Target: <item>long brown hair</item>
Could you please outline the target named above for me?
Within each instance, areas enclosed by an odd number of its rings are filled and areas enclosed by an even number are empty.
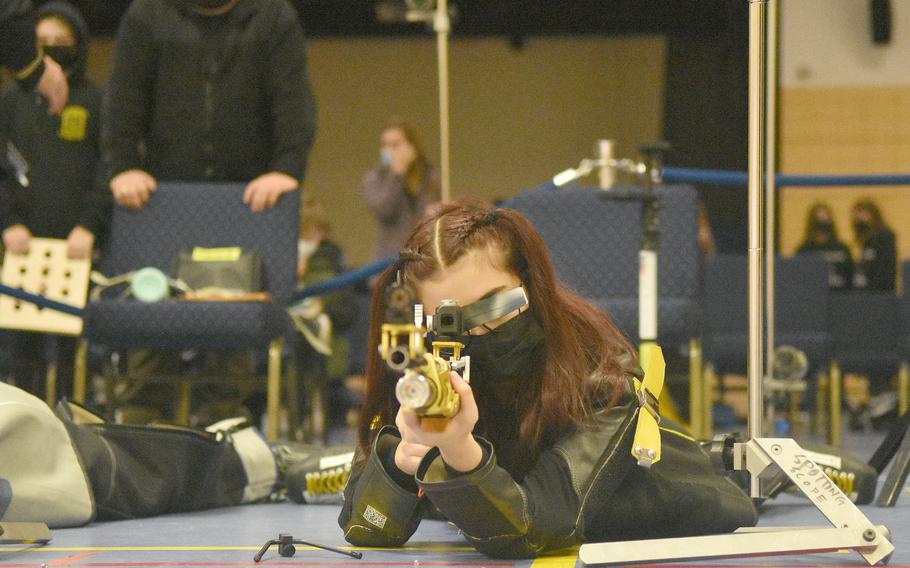
[[[804,242],[811,242],[815,241],[820,231],[819,224],[818,213],[822,211],[826,212],[831,223],[831,228],[830,237],[832,242],[838,242],[837,230],[834,221],[833,212],[829,205],[821,202],[816,202],[810,208],[806,220],[805,227]]]
[[[573,429],[596,405],[613,404],[621,394],[624,378],[636,364],[633,348],[609,317],[558,281],[545,244],[539,234],[525,217],[513,209],[496,209],[481,200],[465,198],[444,205],[437,214],[418,225],[407,242],[400,262],[386,270],[378,280],[374,291],[371,314],[370,346],[378,346],[385,309],[384,292],[400,268],[408,281],[418,282],[431,277],[475,249],[501,253],[506,269],[520,277],[529,297],[530,311],[542,328],[545,338],[545,355],[536,377],[527,380],[529,395],[519,420],[519,442],[523,448],[535,452]],[[376,425],[392,424],[399,405],[394,395],[395,381],[376,349],[371,348],[367,365],[367,391],[358,431],[359,444],[367,456]]]
[[[412,145],[415,151],[415,158],[406,174],[406,182],[410,194],[415,196],[422,191],[428,191],[438,198],[439,187],[430,174],[430,165],[421,145],[415,129],[410,123],[399,117],[392,117],[385,125],[382,132],[393,129],[399,130],[407,142]]]
[[[852,211],[866,211],[872,219],[869,224],[870,230],[864,234],[857,234],[857,240],[864,245],[871,235],[872,235],[886,226],[880,209],[875,202],[868,198],[864,198],[855,202],[852,207]]]

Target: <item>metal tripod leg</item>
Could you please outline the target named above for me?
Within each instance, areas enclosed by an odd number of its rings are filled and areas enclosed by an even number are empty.
[[[622,564],[688,560],[696,558],[722,558],[798,554],[813,552],[829,552],[845,549],[857,550],[871,566],[891,555],[894,549],[888,529],[882,526],[875,526],[825,474],[791,438],[754,438],[748,442],[734,445],[734,469],[750,471],[754,487],[770,480],[782,470],[793,483],[831,523],[833,527],[791,527],[742,529],[736,533],[712,536],[585,544],[580,547],[579,558],[583,566],[604,566]]]
[[[876,505],[882,507],[890,507],[895,505],[903,488],[910,471],[910,436],[906,431],[898,451],[895,456],[887,477],[876,500]]]

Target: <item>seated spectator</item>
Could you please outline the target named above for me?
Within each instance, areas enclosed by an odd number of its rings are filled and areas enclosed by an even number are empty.
[[[343,382],[348,373],[348,356],[349,348],[343,332],[351,326],[357,316],[357,305],[353,297],[354,291],[348,287],[315,297],[308,298],[292,310],[292,316],[298,329],[304,337],[297,354],[299,377],[301,384],[300,408],[304,411],[306,403],[304,393],[308,384],[319,382],[326,388],[327,406],[329,410],[328,420],[330,424],[344,423],[347,411],[352,404],[351,396]],[[349,269],[342,249],[330,239],[331,227],[320,204],[308,195],[303,198],[301,213],[301,227],[298,248],[298,288],[302,288],[336,277]]]
[[[894,291],[896,287],[896,272],[897,268],[895,234],[885,223],[879,208],[874,202],[868,199],[861,199],[854,204],[851,214],[856,240],[860,253],[856,266],[853,282],[855,288],[860,289],[882,291]]]
[[[810,208],[807,219],[804,239],[796,254],[821,254],[828,264],[829,270],[828,282],[830,290],[843,290],[851,288],[854,275],[853,263],[849,248],[838,237],[831,209],[827,204],[817,203]]]

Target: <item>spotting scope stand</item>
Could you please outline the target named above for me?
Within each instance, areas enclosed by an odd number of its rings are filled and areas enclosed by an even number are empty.
[[[660,239],[658,210],[660,206],[659,198],[654,191],[654,186],[662,183],[663,161],[669,145],[663,141],[654,144],[641,146],[639,150],[645,159],[641,162],[626,158],[618,159],[607,157],[596,159],[583,159],[578,167],[565,170],[557,174],[552,180],[553,186],[560,187],[589,174],[596,168],[606,169],[629,174],[643,182],[643,191],[612,189],[602,192],[601,199],[637,201],[641,203],[641,239],[639,249],[639,329],[641,366],[646,370],[651,351],[657,344],[658,316],[657,255]]]
[[[764,99],[766,60],[765,45],[768,0],[749,0],[749,62],[750,66],[749,95],[749,257],[750,263],[749,348],[749,440],[740,444],[728,437],[720,444],[720,450],[713,452],[718,469],[748,471],[751,497],[756,500],[766,495],[775,477],[783,473],[829,521],[832,527],[776,527],[740,528],[734,533],[709,536],[584,544],[579,548],[579,561],[584,566],[604,566],[720,558],[730,558],[830,552],[846,549],[855,550],[871,565],[887,561],[894,550],[889,529],[873,524],[793,439],[785,438],[767,438],[763,436],[762,355],[763,322],[761,306],[763,294],[762,286],[763,244],[762,171],[765,141]]]
[[[4,522],[0,521],[0,545],[18,544],[35,545],[43,545],[51,541],[51,533],[48,527],[45,523],[35,522]]]
[[[659,217],[660,199],[654,191],[654,186],[661,183],[664,159],[669,146],[665,141],[653,144],[640,146],[639,150],[644,158],[643,162],[634,162],[626,160],[612,160],[616,169],[630,173],[641,179],[643,183],[643,191],[609,190],[601,194],[602,199],[637,201],[641,203],[641,239],[639,249],[639,333],[640,342],[639,355],[642,368],[646,370],[650,360],[651,350],[657,345],[658,331],[658,260],[657,255],[660,242]]]
[[[716,457],[718,468],[727,471],[749,471],[754,498],[767,494],[763,486],[770,485],[783,472],[828,520],[833,527],[747,527],[730,534],[694,537],[583,544],[578,552],[581,566],[601,566],[711,559],[831,552],[848,549],[858,551],[870,565],[887,560],[894,549],[889,529],[874,525],[806,453],[794,440],[779,438],[755,438],[743,443],[735,443],[729,436]],[[657,339],[656,251],[659,245],[658,198],[652,188],[662,180],[663,158],[668,148],[665,143],[641,147],[644,162],[627,169],[643,178],[644,192],[605,192],[603,198],[639,200],[642,204],[641,228],[640,335],[643,348]]]
[[[747,442],[731,444],[724,460],[734,469],[748,471],[755,487],[782,471],[828,520],[833,527],[756,527],[742,528],[731,534],[694,537],[587,544],[580,546],[579,559],[583,566],[603,566],[659,562],[832,552],[847,549],[857,551],[871,565],[887,560],[894,549],[889,529],[874,525],[804,452],[794,440],[786,438],[755,438]]]

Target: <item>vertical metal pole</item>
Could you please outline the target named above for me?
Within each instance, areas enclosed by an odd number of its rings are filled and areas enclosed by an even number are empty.
[[[608,190],[612,188],[615,184],[615,177],[616,167],[608,163],[614,159],[614,153],[615,141],[608,139],[600,139],[597,144],[596,151],[598,158],[604,161],[604,165],[599,168],[599,185],[601,189]]]
[[[907,362],[903,362],[900,366],[898,377],[898,414],[901,415],[905,414],[910,406],[910,369],[908,366]]]
[[[749,419],[748,426],[750,439],[763,437],[763,395],[762,391],[763,369],[763,291],[762,287],[763,245],[762,231],[764,226],[763,196],[764,134],[764,75],[765,71],[764,48],[767,0],[750,0],[749,26],[749,138],[748,182],[749,222],[749,344],[748,367],[749,391]],[[752,487],[753,496],[759,496],[759,487]]]
[[[448,38],[450,31],[450,20],[447,5],[447,0],[439,0],[434,19],[434,29],[437,34],[437,53],[439,84],[440,142],[440,162],[441,198],[444,203],[451,199],[450,178],[450,142],[449,119],[449,88],[448,65]]]
[[[765,124],[765,141],[766,145],[765,164],[766,219],[765,232],[765,260],[766,304],[765,308],[766,326],[766,373],[771,374],[773,367],[775,344],[775,269],[776,249],[775,245],[776,201],[776,118],[777,84],[778,11],[778,0],[768,0],[766,58],[766,90],[765,107],[766,111]]]
[[[87,360],[88,344],[86,340],[80,339],[78,341],[74,366],[74,380],[72,397],[74,401],[83,404],[85,403],[88,389],[87,385],[88,379],[88,364]]]

